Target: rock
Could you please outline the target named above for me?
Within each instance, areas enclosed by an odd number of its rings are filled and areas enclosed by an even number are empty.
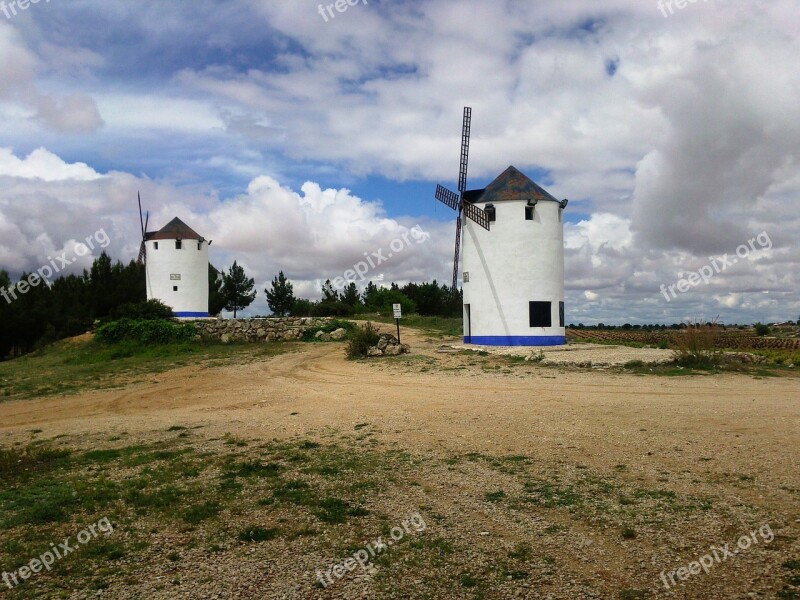
[[[230,337],[227,333],[223,333],[220,338],[220,340],[221,342],[226,344],[229,343],[230,339]]]
[[[385,334],[382,334],[379,339],[377,346],[378,349],[382,351],[385,350],[389,343],[389,341]]]
[[[383,353],[387,356],[395,356],[401,354],[402,350],[401,346],[397,345],[387,345]]]
[[[334,340],[340,340],[344,339],[347,335],[347,331],[343,328],[338,328],[330,334],[331,339]]]
[[[368,357],[372,357],[383,356],[383,353],[379,348],[375,347],[370,347],[368,350],[367,355]]]
[[[315,335],[314,336],[315,339],[320,340],[325,334],[325,332],[321,331],[317,331]]]

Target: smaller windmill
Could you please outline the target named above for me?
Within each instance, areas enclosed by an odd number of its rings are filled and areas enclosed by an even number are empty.
[[[146,217],[143,221],[142,214],[142,209],[140,193],[137,192],[140,218],[141,234],[142,235],[139,253],[137,261],[137,264],[141,265],[146,264],[146,237],[147,227],[149,223],[149,210],[146,214]]]
[[[467,178],[472,109],[465,106],[463,116],[461,154],[458,187],[458,194],[438,184],[435,197],[440,201],[457,212],[455,247],[452,286],[453,290],[457,288],[461,242],[462,220],[462,213],[467,217],[487,230],[490,230],[490,222],[488,214],[483,210],[465,199],[465,193],[467,189]]]

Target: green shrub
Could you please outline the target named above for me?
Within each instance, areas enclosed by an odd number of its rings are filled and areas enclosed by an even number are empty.
[[[674,362],[681,366],[688,367],[711,368],[719,366],[724,360],[724,355],[718,348],[718,343],[720,328],[714,324],[697,324],[689,323],[688,327],[674,338],[675,346],[673,353]]]
[[[319,317],[345,317],[352,316],[355,312],[353,307],[340,301],[329,301],[323,300],[312,307],[311,312],[312,316]]]
[[[346,347],[346,357],[353,359],[367,357],[368,350],[371,346],[375,346],[379,339],[378,330],[372,323],[368,322],[367,324],[353,332]]]
[[[767,325],[759,322],[754,325],[755,332],[759,336],[765,336],[769,335],[770,331],[770,327]]]
[[[330,333],[338,329],[343,328],[348,332],[348,337],[357,327],[355,324],[349,321],[335,319],[324,325],[308,329],[303,334],[302,341],[311,342],[316,340],[316,334],[321,331],[325,333]]]
[[[174,317],[172,309],[159,300],[152,299],[144,302],[132,303],[121,305],[112,312],[112,318],[115,320],[125,319],[138,320],[148,320],[171,319]]]
[[[147,345],[172,343],[192,340],[197,334],[196,328],[191,323],[181,323],[165,320],[122,319],[117,321],[113,321],[99,327],[97,331],[97,339],[104,343],[114,344],[125,341],[132,341]]]

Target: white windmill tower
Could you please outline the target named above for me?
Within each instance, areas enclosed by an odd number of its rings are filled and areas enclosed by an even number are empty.
[[[463,288],[464,342],[487,345],[530,346],[560,345],[565,343],[563,213],[568,201],[559,201],[511,165],[485,189],[466,190],[471,118],[471,109],[467,107],[464,111],[458,194],[438,185],[435,198],[458,212],[453,277],[453,289],[457,286],[463,229]],[[462,227],[462,212],[466,217]]]
[[[140,222],[142,231],[142,239],[138,261],[146,266],[147,299],[158,299],[171,308],[178,318],[200,318],[209,317],[208,248],[211,243],[198,234],[182,221],[176,217],[160,230],[148,233],[149,212],[146,220],[142,221],[141,201],[139,197]]]

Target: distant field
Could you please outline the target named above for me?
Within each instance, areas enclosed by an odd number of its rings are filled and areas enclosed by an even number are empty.
[[[676,345],[684,335],[684,330],[663,330],[653,331],[612,329],[614,330],[584,329],[578,329],[568,328],[567,333],[568,340],[595,343],[627,344],[631,343],[657,346],[663,344]],[[800,337],[791,329],[787,333],[795,337],[788,337],[757,336],[754,332],[746,330],[723,330],[717,335],[716,346],[720,349],[753,350],[800,350]]]

